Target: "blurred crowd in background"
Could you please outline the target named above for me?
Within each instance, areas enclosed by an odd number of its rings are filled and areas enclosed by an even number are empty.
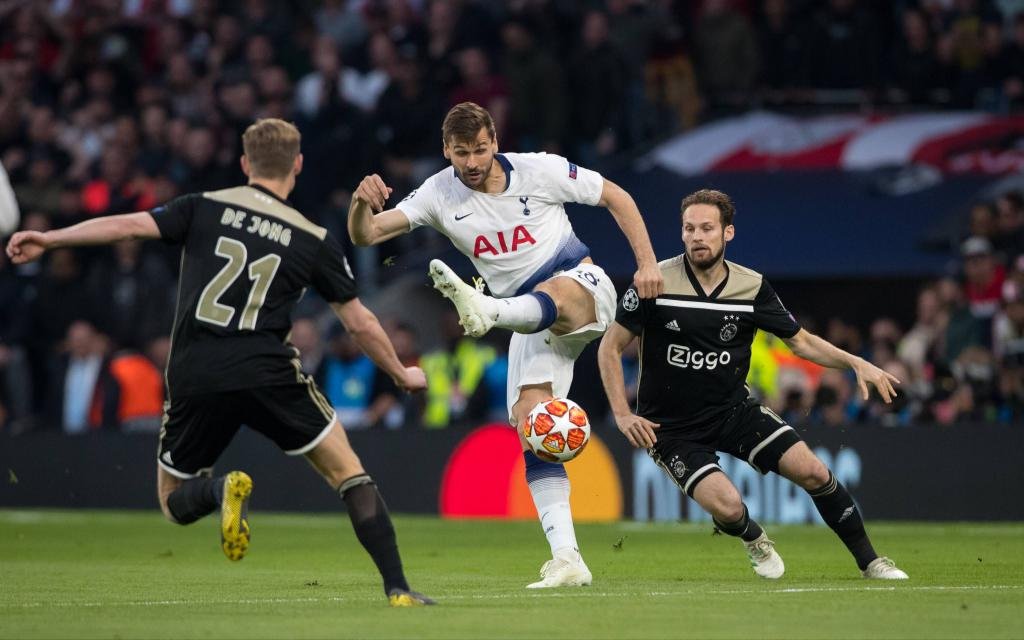
[[[146,209],[183,193],[223,188],[239,183],[240,132],[258,116],[293,120],[302,131],[305,166],[292,201],[307,216],[343,237],[349,193],[365,173],[379,172],[400,197],[441,167],[440,123],[451,104],[471,99],[494,113],[503,149],[556,151],[597,169],[708,119],[757,107],[814,113],[860,109],[977,109],[1010,113],[1024,106],[1024,0],[732,0],[677,1],[435,0],[218,1],[214,0],[4,0],[0,2],[0,160],[15,188],[25,229],[46,230],[100,215]],[[1013,194],[973,208],[962,250],[962,272],[928,284],[919,293],[918,316],[912,327],[882,318],[866,330],[804,309],[803,322],[837,344],[886,366],[905,382],[894,407],[860,401],[848,375],[797,364],[769,338],[759,339],[751,381],[791,422],[816,424],[1017,421],[1024,403],[1024,275],[1021,197]],[[42,263],[13,268],[0,256],[0,430],[158,430],[178,255],[157,243],[126,242],[112,248],[53,251]],[[384,317],[405,361],[419,361],[433,378],[431,391],[419,398],[404,398],[309,301],[292,337],[349,427],[441,427],[461,419],[504,418],[504,335],[486,343],[459,338],[448,317],[441,320],[444,343],[423,345],[415,330]],[[382,255],[397,255],[443,243],[437,236],[397,239]]]

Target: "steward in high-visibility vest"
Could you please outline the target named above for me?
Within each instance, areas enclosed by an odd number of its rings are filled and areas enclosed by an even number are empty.
[[[458,341],[452,351],[436,350],[423,355],[420,360],[420,366],[427,376],[426,404],[423,417],[423,425],[427,428],[442,428],[448,426],[452,420],[460,417],[464,411],[468,400],[482,380],[485,370],[497,357],[494,349],[472,338],[464,337]]]

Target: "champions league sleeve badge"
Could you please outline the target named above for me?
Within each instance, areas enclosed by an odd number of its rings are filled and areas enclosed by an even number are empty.
[[[629,288],[622,298],[622,306],[624,310],[631,312],[636,310],[639,306],[640,301],[637,293],[635,289]]]

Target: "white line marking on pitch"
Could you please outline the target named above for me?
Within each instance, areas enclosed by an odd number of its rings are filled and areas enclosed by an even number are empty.
[[[640,594],[636,592],[597,592],[586,589],[567,591],[549,591],[541,593],[517,593],[462,595],[438,595],[440,601],[462,600],[494,600],[559,598],[570,597],[621,598],[639,595],[651,597],[667,597],[697,595],[739,595],[762,594],[819,593],[837,592],[948,591],[1023,590],[1024,585],[935,585],[931,586],[875,586],[853,587],[818,587],[771,589],[692,590],[663,592],[657,591]],[[381,599],[376,597],[332,597],[283,598],[255,598],[228,600],[188,600],[182,599],[145,601],[79,602],[68,601],[21,603],[0,603],[0,608],[13,609],[128,607],[185,606],[212,605],[253,605],[346,602],[371,602]]]

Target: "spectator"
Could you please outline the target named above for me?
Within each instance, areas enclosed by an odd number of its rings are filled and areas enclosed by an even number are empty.
[[[983,238],[991,242],[996,234],[996,213],[992,205],[986,202],[977,202],[970,208],[968,227],[969,237],[974,237]]]
[[[468,400],[474,393],[481,382],[487,368],[496,358],[495,350],[473,338],[465,336],[454,311],[445,311],[441,318],[441,326],[444,342],[442,347],[425,353],[421,359],[421,367],[427,375],[428,384],[423,422],[425,428],[443,428],[462,417],[466,410]]]
[[[503,64],[504,75],[508,84],[508,139],[502,143],[526,152],[543,150],[554,154],[560,151],[567,119],[564,81],[558,65],[544,45],[535,41],[532,26],[524,21],[513,19],[505,23],[501,29],[505,52]]]
[[[951,278],[943,278],[938,284],[938,291],[945,318],[945,330],[942,337],[940,363],[945,367],[950,367],[963,351],[970,347],[984,344],[987,334],[968,306],[963,289],[959,282]]]
[[[140,349],[153,338],[170,333],[173,318],[171,314],[174,304],[172,293],[174,281],[162,260],[155,253],[144,253],[141,241],[129,240],[112,245],[112,254],[95,265],[87,280],[92,299],[90,307],[97,310],[96,322],[119,348]]]
[[[608,16],[604,12],[593,10],[584,15],[581,30],[581,47],[573,53],[569,67],[573,71],[566,76],[571,117],[568,121],[571,140],[580,164],[594,166],[598,159],[614,152],[621,143],[625,114],[625,96],[627,81],[626,63],[622,54],[609,38]]]
[[[464,102],[474,102],[490,112],[495,123],[497,140],[504,140],[508,125],[509,113],[509,96],[507,83],[505,77],[491,72],[491,63],[485,50],[479,47],[471,47],[461,51],[455,56],[459,72],[459,80],[449,96],[449,107]]]
[[[359,8],[360,3],[343,0],[324,0],[315,12],[313,18],[318,34],[331,38],[338,46],[341,51],[346,52],[354,51],[364,44],[368,36],[367,28],[362,14]]]
[[[404,393],[396,386],[391,378],[378,368],[375,373],[372,395],[368,409],[366,421],[369,426],[389,429],[410,428],[419,428],[423,407],[423,396]],[[416,332],[411,326],[401,323],[389,323],[388,332],[400,361],[406,366],[420,366],[420,356]]]
[[[104,389],[103,410],[105,415],[112,416],[117,428],[124,432],[146,432],[155,433],[159,431],[162,423],[164,392],[164,381],[161,373],[152,361],[136,351],[124,350],[114,354],[107,366],[109,374],[108,387]]]
[[[349,430],[363,429],[371,426],[367,421],[367,413],[372,395],[375,370],[373,363],[358,347],[347,333],[336,327],[337,334],[330,339],[330,346],[324,367],[324,381],[323,390],[337,414],[338,420]]]
[[[377,104],[376,129],[377,140],[383,151],[383,160],[388,184],[395,185],[397,197],[402,197],[441,167],[440,143],[435,128],[444,117],[445,109],[443,98],[424,77],[422,68],[414,57],[401,56],[392,69],[392,79]]]
[[[1010,191],[999,196],[996,201],[996,214],[995,231],[993,235],[993,241],[994,249],[1002,256],[1004,264],[1008,264],[1024,253],[1024,196],[1018,191]]]
[[[21,310],[28,295],[24,282],[15,273],[4,252],[0,250],[0,430],[25,427],[32,412],[32,379],[25,346],[30,330],[30,316]]]
[[[732,8],[729,0],[705,0],[703,12],[696,27],[695,39],[698,76],[703,91],[714,104],[732,106],[746,103],[747,95],[753,87],[759,70],[759,62],[756,36],[746,17]]]
[[[890,86],[897,92],[899,100],[908,102],[915,105],[925,105],[933,102],[934,91],[942,85],[942,69],[938,58],[935,53],[935,43],[924,14],[917,8],[908,8],[903,11],[900,38],[895,45],[888,69]]]
[[[822,373],[819,384],[814,396],[814,402],[808,420],[812,424],[828,427],[837,427],[846,425],[854,421],[857,414],[857,409],[853,397],[851,382],[838,370],[829,369]]]
[[[984,336],[991,336],[991,321],[998,309],[1002,294],[1002,289],[1006,271],[993,254],[991,242],[984,238],[975,236],[965,240],[960,249],[964,260],[965,293],[971,312],[978,321]]]
[[[812,87],[843,89],[873,89],[878,86],[881,48],[878,39],[879,30],[871,14],[855,0],[828,0],[827,5],[817,13],[813,19],[808,39],[809,81]]]
[[[319,327],[314,319],[305,317],[295,319],[288,340],[299,352],[302,371],[308,375],[312,376],[319,386],[324,387],[327,359],[321,332]]]
[[[1013,21],[1011,40],[1003,49],[1000,66],[1003,77],[1002,89],[1008,108],[1014,111],[1019,111],[1024,104],[1024,12],[1017,14]]]
[[[52,424],[57,425],[67,434],[79,434],[97,429],[115,426],[110,414],[104,414],[102,398],[104,385],[110,385],[108,362],[106,356],[107,344],[104,336],[96,331],[93,325],[83,320],[75,320],[68,328],[64,346],[65,351],[58,361],[57,369],[54,376],[54,399],[51,403]]]
[[[760,56],[759,75],[761,86],[781,99],[789,92],[807,86],[806,75],[807,61],[805,51],[807,45],[805,35],[788,0],[762,0],[761,22],[758,24],[757,35]]]
[[[943,311],[939,295],[934,285],[928,285],[918,293],[915,323],[898,344],[897,353],[899,357],[909,368],[915,379],[923,379],[930,376],[925,370],[937,360],[937,349],[945,328],[947,318]]]

